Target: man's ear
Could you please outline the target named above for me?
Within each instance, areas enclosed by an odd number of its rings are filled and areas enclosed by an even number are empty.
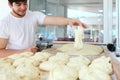
[[[12,8],[12,3],[8,2],[9,7]]]

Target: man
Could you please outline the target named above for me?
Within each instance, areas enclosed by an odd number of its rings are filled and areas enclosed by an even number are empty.
[[[74,26],[74,25],[79,26],[83,26],[85,28],[86,26],[81,22],[80,21],[68,18],[60,17],[47,16],[40,12],[35,12],[27,11],[28,6],[27,1],[28,0],[8,0],[8,3],[10,7],[12,10],[9,14],[0,21],[0,57],[4,57],[8,56],[12,54],[24,52],[28,51],[31,52],[35,53],[36,52],[38,48],[35,45],[35,37],[34,39],[35,33],[35,28],[36,28],[38,24],[45,25],[50,25],[63,26],[67,25]]]

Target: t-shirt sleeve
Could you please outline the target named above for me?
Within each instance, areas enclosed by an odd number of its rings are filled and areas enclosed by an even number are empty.
[[[7,24],[3,23],[5,22],[0,21],[0,38],[3,38],[8,39],[8,33]]]
[[[35,12],[37,18],[38,24],[41,24],[42,25],[46,16],[46,15],[41,12],[37,12],[39,11]]]

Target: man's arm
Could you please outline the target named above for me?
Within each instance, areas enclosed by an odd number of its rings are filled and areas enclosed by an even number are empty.
[[[16,53],[20,53],[25,51],[23,50],[14,50],[6,49],[7,43],[8,43],[8,39],[4,39],[0,38],[0,57],[6,57],[10,55]]]
[[[8,39],[4,39],[0,38],[0,58],[9,56],[10,55],[17,53],[27,52],[31,52],[35,53],[36,52],[38,48],[34,46],[32,46],[26,49],[22,50],[18,50],[6,49],[7,43],[8,43]]]
[[[68,25],[73,26],[81,26],[85,28],[86,28],[86,25],[80,21],[75,19],[68,18],[62,17],[48,16],[46,16],[44,21],[43,24],[44,25],[49,25],[60,26],[64,26]]]

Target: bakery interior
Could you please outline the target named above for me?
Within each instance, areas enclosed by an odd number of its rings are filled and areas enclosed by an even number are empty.
[[[16,68],[16,73],[23,77],[20,79],[14,77],[9,80],[120,80],[120,24],[120,1],[118,0],[29,0],[28,2],[29,6],[29,10],[36,11],[40,11],[47,15],[52,16],[60,16],[72,18],[77,19],[83,22],[87,25],[87,28],[83,30],[82,42],[83,42],[84,47],[89,48],[95,50],[93,51],[92,51],[85,49],[78,50],[74,49],[71,45],[75,43],[75,33],[73,28],[69,26],[69,25],[65,27],[52,26],[45,26],[39,25],[36,31],[36,44],[39,48],[39,53],[44,53],[47,55],[41,55],[37,54],[34,56],[32,56],[32,53],[23,53],[23,55],[19,56],[17,55],[6,58],[0,60],[0,64],[2,61],[6,63],[8,62],[13,64]],[[85,64],[89,64],[90,68],[88,71],[86,67],[82,67],[80,72],[79,70],[79,74],[80,75],[74,75],[77,73],[72,69],[74,68],[70,69],[61,65],[55,69],[50,69],[52,64],[53,65],[57,65],[47,62],[48,60],[52,61],[56,63],[55,59],[57,59],[54,57],[60,58],[60,57],[68,59],[68,55],[69,55],[69,58],[75,58],[79,56],[83,60],[83,56],[88,59],[90,59],[90,63],[87,63],[87,59]],[[100,72],[96,70],[96,74],[100,74],[96,76],[93,70],[93,75],[89,75],[90,73],[91,68],[92,70],[94,63],[95,65],[94,60],[100,58],[106,60],[106,61],[101,64],[97,64],[102,66],[107,65],[110,63],[112,64],[112,72],[109,68],[107,74],[103,73],[103,71]],[[39,67],[42,71],[39,71],[31,66],[29,69],[32,71],[34,71],[29,74],[25,74],[27,73],[27,71],[23,70],[28,68],[28,66],[21,66],[25,68],[23,69],[21,68],[22,73],[18,71],[20,70],[19,64],[28,63],[26,58],[25,57],[29,57],[36,58],[36,62],[35,62],[31,60],[34,64],[34,66],[38,66],[37,63],[43,63],[40,67],[40,64]],[[0,18],[5,15],[6,12],[10,11],[9,7],[7,5],[7,0],[0,0]],[[12,76],[13,72],[11,75],[9,74],[4,75],[0,74],[1,77]],[[101,47],[103,50],[103,52],[99,54],[99,53],[94,55],[95,51],[101,52]],[[64,63],[70,66],[71,65],[73,64],[69,62],[68,64],[66,62]],[[68,54],[60,55],[61,51],[64,53],[68,53]],[[20,60],[20,56],[25,56],[23,57],[25,58]],[[60,60],[63,62],[59,62],[59,64],[63,64],[64,61]],[[78,51],[78,54],[74,54],[75,51]],[[72,73],[70,74],[65,70],[67,70]],[[83,52],[81,57],[79,53]],[[88,52],[89,54],[84,54],[84,52]],[[65,45],[70,48],[70,49],[66,48]],[[39,79],[37,78],[38,74],[40,77]],[[78,25],[73,27],[78,28]],[[73,54],[70,53],[72,52],[68,50],[72,50]],[[73,61],[74,65],[77,62]],[[108,78],[104,77],[105,74]],[[103,78],[102,78],[98,76],[103,76]],[[3,80],[7,80],[5,77]],[[90,54],[90,52],[93,53],[94,54]],[[0,65],[0,70],[2,69]],[[101,56],[105,56],[106,57],[101,57]],[[98,66],[95,68],[99,68]],[[19,58],[18,60],[15,59]],[[36,73],[37,71],[39,74]],[[69,74],[66,76],[64,75]],[[12,67],[9,68],[12,69]],[[80,74],[81,71],[82,74]],[[14,64],[13,62],[14,59]],[[93,61],[93,66],[92,64]],[[84,71],[87,70],[86,72]],[[61,73],[63,72],[64,74]],[[72,59],[71,60],[72,63]]]

